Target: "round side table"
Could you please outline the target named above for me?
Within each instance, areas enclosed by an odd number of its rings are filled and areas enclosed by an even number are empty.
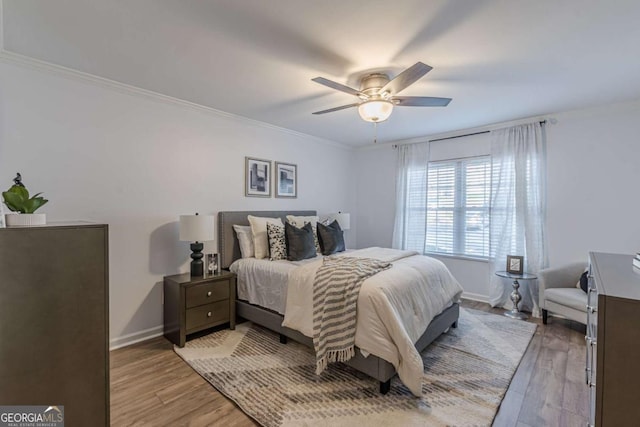
[[[494,273],[500,277],[511,279],[513,279],[513,290],[510,295],[510,298],[513,304],[513,309],[504,313],[505,316],[517,319],[525,320],[529,316],[519,310],[518,305],[522,298],[518,290],[520,286],[518,280],[533,280],[538,278],[533,274],[528,273],[516,274],[510,273],[506,271],[498,271]]]

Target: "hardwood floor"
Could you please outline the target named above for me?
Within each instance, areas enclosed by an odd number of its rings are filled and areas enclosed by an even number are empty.
[[[255,422],[211,386],[176,355],[170,342],[161,337],[111,352],[111,425],[116,426],[247,426],[257,426]],[[536,427],[541,426],[585,426],[587,421],[588,389],[584,382],[585,332],[584,326],[574,322],[550,317],[548,326],[542,325],[539,319],[528,320],[539,325],[507,392],[493,425],[500,426]],[[487,304],[464,300],[461,306],[501,314],[504,310],[490,308]]]
[[[583,427],[587,424],[588,408],[588,388],[585,382],[585,326],[575,322],[549,316],[548,325],[542,325],[541,319],[531,319],[527,321],[538,324],[536,332],[514,376],[492,426],[536,427],[541,426]],[[465,300],[461,306],[500,314],[504,313],[504,309],[490,308],[488,304]]]

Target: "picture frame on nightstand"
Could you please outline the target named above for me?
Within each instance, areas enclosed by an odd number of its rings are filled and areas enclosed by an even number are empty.
[[[211,254],[207,254],[206,263],[206,270],[208,275],[212,275],[219,274],[221,270],[220,267],[219,256],[216,252]]]
[[[506,269],[507,273],[519,275],[523,274],[524,268],[524,256],[518,256],[508,255],[507,258]]]

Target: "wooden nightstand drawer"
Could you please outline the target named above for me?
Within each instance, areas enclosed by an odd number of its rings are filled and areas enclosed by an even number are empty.
[[[219,281],[204,283],[189,287],[186,290],[186,308],[196,307],[201,305],[223,300],[229,299],[230,284],[228,279]]]
[[[225,300],[189,309],[186,312],[186,331],[188,333],[194,329],[198,328],[221,323],[229,320],[229,312],[230,306],[228,300]]]

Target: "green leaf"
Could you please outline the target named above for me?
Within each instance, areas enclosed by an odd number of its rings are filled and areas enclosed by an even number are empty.
[[[8,191],[14,194],[18,195],[25,201],[29,199],[29,193],[26,187],[13,185]]]
[[[49,201],[41,197],[35,197],[28,200],[24,203],[24,213],[33,213],[43,205],[47,203]]]
[[[24,213],[23,208],[24,202],[21,196],[13,192],[8,191],[2,193],[5,203],[11,211]]]

